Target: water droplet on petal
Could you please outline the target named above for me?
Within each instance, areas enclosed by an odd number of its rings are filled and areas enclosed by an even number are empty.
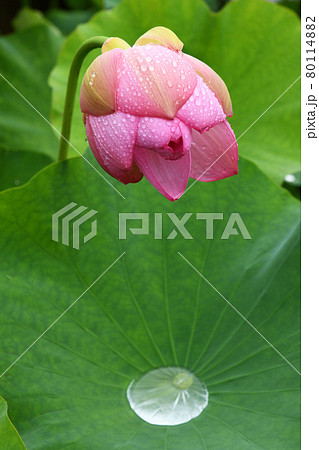
[[[170,87],[170,89],[173,85],[171,81],[169,79],[167,82],[168,87]]]

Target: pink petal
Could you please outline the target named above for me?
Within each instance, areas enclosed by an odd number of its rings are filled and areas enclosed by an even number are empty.
[[[214,126],[218,123],[225,120],[226,116],[220,104],[215,95],[207,86],[204,82],[201,77],[197,76],[197,84],[193,93],[189,99],[177,113],[177,117],[188,126],[198,131],[202,131],[210,128]]]
[[[205,63],[187,54],[183,54],[183,56],[192,66],[198,75],[203,79],[206,84],[215,94],[218,100],[221,104],[226,115],[231,117],[233,113],[232,106],[230,96],[226,85],[220,76]]]
[[[116,48],[97,57],[88,68],[84,76],[81,87],[80,96],[80,104],[82,113],[96,115],[101,115],[112,114],[116,108],[117,68],[119,57],[123,50],[118,48]]]
[[[95,157],[102,168],[115,178],[124,183],[135,182],[139,181],[143,176],[133,162],[133,148],[134,148],[138,124],[138,118],[119,112],[104,116],[95,116],[89,115],[86,122],[86,132],[90,147]]]
[[[117,107],[120,111],[138,116],[158,117],[168,119],[173,119],[181,106],[189,99],[195,88],[197,81],[195,72],[189,63],[180,54],[161,45],[147,44],[149,45],[135,46],[130,49],[123,51],[119,59],[118,72],[117,103]]]
[[[145,118],[140,118],[136,142],[136,146],[145,148],[155,150],[167,159],[178,159],[190,149],[192,138],[191,131],[187,126],[177,119],[172,120],[144,117]]]
[[[189,177],[191,160],[190,159],[190,152],[188,152],[181,158],[177,160],[167,160],[154,151],[137,147],[134,149],[134,159],[136,163],[145,176],[155,188],[169,200],[173,201],[181,197],[186,188]]]
[[[213,181],[225,178],[234,175],[238,173],[238,148],[235,136],[227,120],[225,120],[209,130],[201,134],[197,131],[193,131],[193,140],[191,148],[191,152],[192,160],[190,176],[196,180],[205,181]]]

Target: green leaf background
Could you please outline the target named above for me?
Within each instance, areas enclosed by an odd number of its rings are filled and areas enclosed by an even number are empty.
[[[0,71],[13,85],[44,117],[48,118],[51,102],[51,92],[46,80],[54,64],[62,42],[62,37],[56,29],[46,25],[36,25],[14,34],[0,38]],[[56,158],[57,139],[50,126],[45,124],[42,118],[6,83],[4,79],[0,76],[1,96],[0,135],[0,143],[3,148],[11,150],[26,150],[45,154],[53,158]]]
[[[5,446],[6,450],[20,450],[26,449],[18,434],[16,430],[12,424],[7,414],[7,404],[4,399],[0,396],[0,435],[2,444],[0,444]]]
[[[0,75],[0,159],[1,163],[0,174],[0,189],[16,186],[27,181],[39,170],[56,159],[58,140],[51,128],[35,110],[9,86],[7,82]],[[44,23],[28,27],[17,33],[0,37],[0,72],[48,121],[51,103],[51,90],[48,85],[48,76],[54,65],[63,40],[59,32],[49,24]]]

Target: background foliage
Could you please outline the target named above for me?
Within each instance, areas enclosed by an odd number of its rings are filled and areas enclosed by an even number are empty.
[[[42,172],[23,188],[8,191],[1,196],[2,233],[6,243],[1,250],[2,291],[2,370],[32,342],[125,250],[125,255],[1,380],[2,390],[11,405],[11,414],[28,448],[106,448],[165,448],[164,441],[170,449],[200,448],[266,448],[297,449],[299,440],[299,375],[206,284],[176,252],[181,253],[298,368],[299,364],[299,283],[298,279],[299,227],[299,202],[275,185],[250,163],[241,161],[241,176],[218,183],[196,184],[177,204],[169,204],[146,181],[125,190],[125,201],[114,191],[82,159],[76,158],[63,164],[55,164]],[[193,370],[206,384],[210,392],[210,404],[201,416],[187,424],[171,428],[154,426],[144,423],[130,410],[124,393],[133,377],[161,365],[181,365]],[[154,240],[152,236],[132,236],[126,241],[118,241],[118,212],[145,211],[158,212],[175,212],[179,218],[186,211],[201,212],[222,211],[227,221],[232,210],[239,212],[252,236],[252,241],[234,235],[228,240],[220,240],[226,221],[216,224],[214,240],[206,241],[204,224],[193,219],[187,227],[194,239]],[[71,200],[99,211],[99,235],[78,251],[52,242],[49,216]],[[164,221],[164,238],[171,232],[172,225]]]

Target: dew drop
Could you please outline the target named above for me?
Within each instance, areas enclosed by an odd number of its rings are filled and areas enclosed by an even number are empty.
[[[167,82],[168,87],[170,87],[170,89],[173,85],[171,81],[169,79]]]
[[[150,65],[149,68],[150,71],[154,71],[154,66]]]
[[[145,421],[151,424],[158,425],[176,425],[185,423],[200,415],[206,407],[208,403],[208,392],[204,384],[194,375],[186,369],[177,367],[167,367],[153,370],[145,374],[140,378],[133,380],[130,384],[127,390],[127,396],[130,406],[137,415]]]
[[[296,177],[292,174],[287,174],[284,179],[284,181],[286,181],[288,183],[294,183],[296,181]]]
[[[146,67],[143,63],[141,66],[141,70],[144,72],[148,71],[147,70],[147,65]]]

